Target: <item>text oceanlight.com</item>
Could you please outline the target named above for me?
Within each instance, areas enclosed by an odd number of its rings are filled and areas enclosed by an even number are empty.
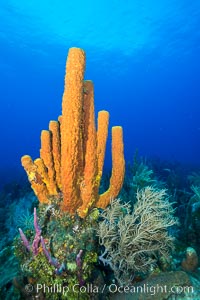
[[[70,287],[66,286],[62,286],[61,284],[48,285],[44,284],[37,284],[35,288],[37,293],[41,292],[45,293],[60,294],[66,295],[70,292],[77,293],[102,294],[106,291],[112,293],[118,293],[143,294],[141,293],[147,294],[154,295],[158,293],[162,293],[165,294],[170,293],[174,294],[189,293],[194,293],[194,288],[191,286],[172,286],[170,287],[166,285],[157,285],[159,284],[153,285],[145,284],[137,286],[119,286],[115,284],[107,285],[106,284],[100,287],[99,287],[95,285],[89,284],[85,286],[79,286],[79,284],[76,284]],[[30,286],[29,289],[31,291]],[[28,288],[27,291],[28,293]]]

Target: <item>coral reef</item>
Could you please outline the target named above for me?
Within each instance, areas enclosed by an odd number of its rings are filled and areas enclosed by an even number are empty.
[[[11,193],[0,194],[0,214],[5,217],[1,222],[1,232],[3,237],[0,244],[1,275],[0,288],[0,299],[50,299],[54,300],[117,299],[151,299],[153,294],[154,299],[186,299],[192,294],[194,300],[199,299],[200,272],[198,268],[199,240],[199,211],[200,206],[199,173],[194,171],[188,179],[193,187],[185,186],[185,179],[179,165],[157,162],[142,160],[138,161],[136,152],[133,166],[129,167],[124,182],[125,170],[123,135],[121,126],[112,127],[112,172],[103,175],[106,144],[108,133],[109,115],[108,111],[99,111],[96,130],[94,107],[94,88],[91,81],[84,81],[85,61],[85,52],[77,48],[70,48],[66,66],[65,86],[62,104],[62,115],[55,121],[50,121],[48,130],[41,131],[41,142],[40,157],[34,160],[28,155],[22,156],[22,163],[34,193],[22,193],[18,187]],[[154,288],[145,294],[140,290],[138,294],[127,292],[142,286]],[[185,290],[172,291],[170,287],[184,288],[193,286],[197,291]],[[180,216],[181,227],[177,230],[178,221],[176,216]],[[162,293],[162,286],[167,286],[167,293]],[[161,286],[161,290],[155,290],[155,286]],[[27,285],[32,290],[27,290]]]
[[[89,299],[87,292],[83,293],[78,293],[78,288],[85,284],[97,282],[101,278],[101,274],[97,267],[98,257],[98,240],[95,232],[99,215],[98,210],[94,209],[86,218],[82,219],[79,217],[73,218],[68,214],[60,210],[56,203],[52,203],[50,207],[40,206],[39,217],[36,213],[36,209],[34,209],[34,230],[24,232],[20,231],[20,239],[16,238],[14,243],[15,249],[15,254],[19,261],[21,266],[21,275],[36,286],[37,282],[43,285],[50,286],[59,285],[62,290],[69,289],[67,296],[71,299],[77,299],[81,296],[84,299]],[[36,289],[32,292],[46,299],[61,299],[59,293],[52,297],[52,292],[44,291],[37,292]],[[73,286],[77,286],[77,291],[74,292]]]
[[[53,285],[58,284],[64,289],[71,289],[67,296],[71,299],[89,299],[88,293],[74,293],[73,286],[81,287],[97,281],[101,284],[102,273],[98,267],[98,256],[99,250],[98,239],[96,235],[97,221],[99,214],[97,207],[103,209],[109,205],[111,199],[117,196],[123,184],[125,168],[123,137],[122,127],[118,126],[112,127],[112,172],[108,189],[99,195],[99,189],[102,176],[108,130],[109,114],[106,110],[98,112],[97,129],[95,123],[94,100],[94,90],[92,81],[84,81],[85,59],[85,54],[83,50],[78,48],[70,48],[66,66],[65,86],[62,104],[62,114],[57,121],[50,121],[48,130],[41,131],[41,142],[40,157],[34,160],[29,155],[24,155],[21,160],[23,166],[27,174],[33,190],[39,201],[39,209],[34,208],[33,228],[19,229],[20,237],[16,237],[14,244],[15,254],[19,261],[21,268],[22,279],[32,283],[39,283],[45,285]],[[46,299],[52,299],[52,294],[47,291],[41,291],[37,296]],[[53,299],[61,299],[59,295],[55,295]],[[22,288],[21,292],[22,296],[24,292]],[[17,280],[15,281],[17,287]]]
[[[199,238],[200,240],[200,186],[196,186],[192,185],[191,188],[194,194],[190,194],[190,197],[186,204],[184,223],[184,230],[185,228],[184,236],[184,240],[187,240],[187,245],[188,247],[188,242],[191,247],[193,247],[199,251],[200,251]]]
[[[0,244],[0,299],[20,299],[19,293],[14,287],[13,283],[13,279],[19,276],[21,272],[19,262],[17,258],[14,254],[15,247],[13,245],[13,240],[18,232],[18,228],[22,227],[24,231],[28,232],[33,225],[32,209],[36,203],[36,197],[30,189],[26,189],[26,185],[22,186],[17,186],[13,183],[6,186],[5,190],[0,191],[0,206],[2,206],[1,215],[1,219],[2,225],[0,228],[1,235]]]
[[[180,195],[184,195],[181,200],[183,208],[179,212],[181,225],[185,225],[184,222],[187,218],[187,226],[181,226],[179,230],[176,226],[166,228],[166,234],[177,237],[174,242],[175,250],[164,255],[158,251],[147,253],[153,236],[151,230],[146,232],[146,237],[142,236],[140,244],[144,245],[141,252],[144,257],[141,262],[137,258],[134,247],[124,247],[119,243],[120,239],[124,242],[133,231],[129,221],[133,220],[129,215],[128,208],[132,217],[140,211],[136,207],[138,195],[148,187],[148,180],[143,189],[139,183],[137,193],[131,184],[135,171],[127,178],[128,186],[125,182],[128,194],[120,193],[121,201],[112,199],[120,204],[119,209],[116,213],[115,224],[116,231],[106,241],[112,243],[113,249],[123,249],[123,255],[127,256],[128,250],[135,258],[136,268],[122,269],[125,265],[123,260],[115,265],[109,255],[104,246],[99,244],[97,232],[107,210],[113,211],[109,206],[106,210],[92,209],[85,218],[81,218],[76,215],[71,215],[61,210],[59,197],[52,197],[50,205],[39,203],[39,208],[33,198],[33,193],[27,194],[9,206],[10,210],[6,216],[7,223],[6,228],[10,226],[9,234],[13,237],[17,227],[21,227],[30,246],[33,244],[36,232],[34,225],[33,208],[37,206],[37,226],[41,229],[37,255],[27,249],[19,234],[14,243],[14,251],[19,263],[13,256],[11,247],[9,251],[2,251],[2,272],[4,274],[7,266],[10,271],[2,277],[2,287],[0,291],[0,298],[5,299],[31,299],[35,298],[40,299],[95,299],[136,299],[149,299],[153,297],[160,300],[169,299],[199,299],[200,281],[200,270],[197,266],[194,271],[183,271],[181,264],[185,256],[185,247],[192,246],[191,239],[185,237],[192,231],[197,236],[193,215],[197,224],[198,217],[196,207],[199,201],[197,187],[192,189],[195,195],[191,193],[189,185],[182,194],[170,189],[170,199],[166,194],[164,198],[175,208],[178,203],[172,203],[176,200],[180,204]],[[69,289],[67,295],[62,295],[59,291],[52,294],[48,289],[36,291],[37,283],[53,288],[57,283],[62,291]],[[79,293],[79,288],[87,289],[88,286],[96,286],[101,290],[106,285],[103,295],[98,291],[92,291],[92,288],[83,293]],[[154,174],[152,191],[160,191],[161,186],[157,179],[158,174]],[[119,234],[119,217],[122,225],[127,225],[127,233],[122,231],[122,240]],[[142,234],[140,223],[141,216],[136,219],[136,227],[139,233]],[[142,197],[145,205],[143,206],[146,211],[150,210],[151,204]],[[109,174],[102,178],[106,189],[109,183]],[[29,294],[25,289],[27,283],[33,285],[33,291]],[[160,237],[155,237],[154,246],[156,247],[160,241]],[[148,263],[148,256],[150,262],[146,269],[142,267],[146,259]],[[133,290],[139,288],[138,293],[127,293],[128,289]],[[10,263],[7,263],[6,253],[8,253]],[[77,289],[75,293],[72,292],[74,284]],[[171,291],[171,286],[175,286],[175,291]],[[169,248],[166,252],[174,246],[170,243]],[[158,211],[158,216],[162,217],[162,213]],[[180,238],[180,231],[185,239]],[[144,293],[141,287],[147,288]],[[174,211],[177,214],[179,207]],[[198,256],[198,247],[195,247]],[[166,293],[161,291],[166,288]],[[14,214],[12,218],[9,213]],[[116,288],[116,293],[112,291]],[[14,225],[15,229],[10,228]],[[138,164],[136,170],[140,165]]]
[[[84,51],[78,48],[70,48],[66,66],[65,87],[62,104],[62,116],[59,117],[59,121],[51,121],[49,125],[49,130],[43,130],[41,134],[41,141],[40,158],[33,161],[30,156],[26,155],[21,158],[22,164],[27,173],[28,178],[35,193],[41,203],[51,203],[51,196],[56,196],[62,198],[60,205],[62,210],[71,214],[77,213],[83,218],[87,215],[89,210],[94,207],[105,208],[109,203],[111,198],[115,198],[118,194],[122,186],[124,177],[125,168],[123,138],[122,127],[116,125],[112,129],[112,172],[109,189],[100,196],[98,192],[102,173],[108,129],[108,124],[109,114],[105,111],[100,111],[98,115],[98,126],[97,131],[95,126],[94,105],[94,89],[91,81],[84,81],[85,59],[85,55]]]

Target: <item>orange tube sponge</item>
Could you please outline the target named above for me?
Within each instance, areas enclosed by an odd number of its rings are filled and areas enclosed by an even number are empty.
[[[43,161],[45,166],[46,166],[49,179],[49,182],[47,183],[46,184],[50,195],[56,195],[57,193],[57,188],[55,180],[55,172],[53,159],[53,155],[51,139],[51,132],[47,130],[42,130],[41,135],[41,142],[40,157],[41,157]]]
[[[61,186],[61,149],[60,130],[60,125],[58,121],[50,121],[49,126],[49,130],[51,131],[52,135],[52,150],[53,160],[55,172],[56,183],[60,191],[62,189]]]
[[[34,164],[37,168],[37,173],[38,173],[40,177],[40,181],[41,179],[42,181],[46,186],[47,188],[49,185],[49,179],[46,166],[44,164],[43,160],[40,158],[38,158],[34,160]],[[49,194],[49,191],[48,192]]]
[[[81,194],[80,194],[83,204],[78,208],[78,213],[81,218],[85,217],[88,212],[88,209],[94,204],[97,199],[98,195],[98,188],[99,184],[97,181],[98,170],[97,161],[97,147],[96,128],[95,124],[94,101],[94,92],[93,83],[90,81],[84,81],[84,92],[83,115],[83,144],[82,144],[84,156],[83,161],[84,161],[83,178],[82,182],[80,184],[80,188]]]
[[[62,114],[57,121],[50,121],[49,126],[49,130],[43,130],[41,134],[41,142],[40,157],[33,162],[30,156],[22,156],[22,163],[27,173],[30,182],[35,193],[41,203],[48,203],[54,198],[50,196],[58,196],[63,198],[60,206],[61,210],[65,211],[72,215],[77,212],[79,216],[83,218],[88,214],[89,210],[96,206],[104,208],[110,203],[110,199],[117,196],[122,186],[125,168],[123,138],[122,128],[118,126],[112,128],[112,161],[113,167],[108,191],[99,196],[99,188],[102,175],[105,155],[106,143],[108,134],[109,114],[107,111],[100,111],[98,115],[97,129],[96,131],[94,104],[94,89],[92,81],[84,81],[85,59],[85,55],[83,50],[78,48],[70,48],[66,65],[65,86],[62,105]]]
[[[23,166],[27,174],[29,181],[31,184],[31,186],[35,194],[38,198],[38,200],[42,203],[48,203],[48,192],[46,186],[42,180],[42,179],[37,169],[37,165],[35,165],[30,156],[26,155],[24,155],[21,159],[22,166]]]
[[[116,127],[112,127],[112,174],[110,180],[110,185],[108,190],[100,196],[99,200],[97,201],[96,206],[100,208],[106,208],[108,204],[109,204],[111,199],[115,198],[119,193],[121,189],[123,183],[125,171],[124,149],[123,140],[123,131],[121,126],[114,126]]]
[[[105,156],[106,145],[108,133],[109,117],[109,113],[106,111],[100,111],[98,114],[98,120],[97,129],[98,127],[97,136],[97,151],[98,169],[98,174],[101,179],[102,174]]]
[[[83,85],[85,65],[85,55],[83,50],[76,48],[71,48],[69,51],[66,67],[65,86],[62,105],[61,141],[61,175],[63,198],[62,209],[71,213],[74,213],[78,207],[82,204],[79,193],[78,182],[78,175],[81,172],[80,167],[82,156],[80,144],[82,143],[81,138],[81,126],[83,103]]]

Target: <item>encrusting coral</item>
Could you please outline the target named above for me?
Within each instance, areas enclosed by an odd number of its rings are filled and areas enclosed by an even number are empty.
[[[198,257],[197,253],[194,248],[190,247],[189,246],[186,250],[186,256],[183,260],[181,265],[183,270],[190,272],[192,272],[196,270],[197,270],[198,266]]]
[[[43,130],[41,134],[41,143],[40,158],[33,161],[30,156],[26,155],[22,157],[21,161],[33,189],[40,202],[41,203],[51,203],[51,196],[58,196],[62,195],[61,209],[72,214],[78,212],[79,216],[83,218],[88,214],[89,209],[93,207],[106,208],[112,198],[117,196],[123,184],[125,168],[123,137],[122,127],[116,126],[112,128],[112,172],[109,189],[101,195],[99,195],[99,187],[102,174],[108,130],[109,114],[106,110],[98,112],[97,131],[95,125],[94,102],[94,90],[92,81],[84,81],[85,59],[85,54],[83,50],[78,48],[71,48],[69,51],[66,67],[65,86],[62,105],[62,114],[57,121],[50,121],[49,130]]]

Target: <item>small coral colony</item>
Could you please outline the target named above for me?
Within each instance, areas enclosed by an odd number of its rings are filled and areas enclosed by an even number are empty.
[[[195,250],[191,247],[187,249],[185,257],[179,267],[174,263],[173,255],[174,241],[179,222],[175,214],[174,203],[171,199],[168,192],[161,181],[153,179],[151,170],[143,163],[138,164],[131,181],[125,178],[125,166],[123,136],[122,127],[116,126],[112,128],[112,171],[109,181],[102,176],[108,132],[109,115],[107,111],[99,111],[96,125],[94,107],[94,91],[92,81],[84,80],[85,60],[85,54],[83,50],[78,48],[70,48],[66,66],[65,86],[62,104],[62,115],[55,121],[50,121],[48,130],[41,131],[41,142],[40,157],[34,160],[28,155],[23,156],[21,160],[32,188],[39,202],[33,213],[33,227],[25,230],[19,228],[19,233],[14,242],[15,255],[19,261],[24,280],[33,286],[37,285],[56,286],[67,290],[67,299],[89,299],[93,295],[98,299],[97,292],[106,284],[103,297],[109,297],[110,292],[108,287],[111,283],[121,287],[133,285],[144,280],[153,274],[157,275],[164,272],[174,271],[178,268],[189,272],[194,271],[198,265],[198,258]],[[36,289],[32,291],[43,299],[66,299],[63,295],[46,289]],[[191,205],[198,202],[198,191]],[[191,215],[193,209],[188,208]]]

